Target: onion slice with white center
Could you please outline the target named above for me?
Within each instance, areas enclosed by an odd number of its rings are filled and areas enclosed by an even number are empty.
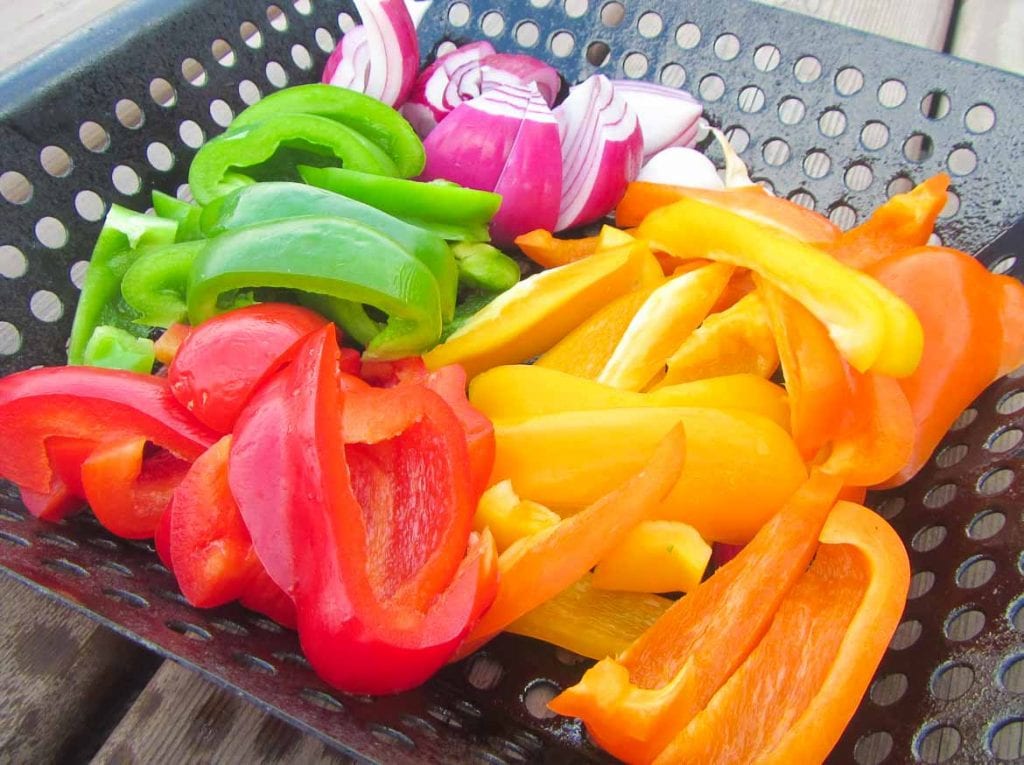
[[[641,169],[637,180],[646,182],[703,189],[722,190],[725,186],[713,162],[700,152],[688,147],[674,146],[663,150],[649,158]]]
[[[594,75],[570,90],[568,97],[555,111],[561,136],[562,182],[561,200],[555,230],[562,230],[597,220],[613,209],[625,192],[628,183],[636,179],[642,162],[643,140],[637,116],[627,101],[604,75]]]
[[[532,84],[527,87],[512,85],[496,85],[479,96],[456,107],[425,139],[426,165],[420,180],[444,179],[467,187],[499,193],[503,197],[501,206],[491,223],[491,236],[497,244],[508,244],[518,235],[537,228],[553,229],[557,218],[562,175],[559,129],[554,116],[538,89]]]
[[[439,57],[416,78],[408,98],[401,111],[419,135],[424,138],[437,124],[444,117],[452,111],[458,103],[448,104],[445,100],[445,93],[453,74],[467,64],[477,65],[481,59],[496,52],[490,42],[480,41],[464,45]]]
[[[643,134],[643,150],[645,159],[662,150],[674,146],[693,146],[697,133],[697,123],[702,114],[702,107],[692,95],[684,91],[662,85],[636,80],[614,80],[613,84],[617,92],[621,94],[635,111]]]

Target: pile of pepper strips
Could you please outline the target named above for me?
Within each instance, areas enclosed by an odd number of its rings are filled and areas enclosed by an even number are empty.
[[[247,217],[289,204],[283,188],[253,180],[240,181],[236,169],[211,172],[220,194],[203,208],[172,204],[172,226],[111,214],[116,240],[93,273],[114,272],[90,330],[158,315],[171,328],[154,347],[167,368],[157,375],[82,367],[31,370],[0,380],[0,429],[26,445],[0,457],[0,474],[17,484],[28,507],[40,517],[58,519],[88,501],[104,526],[127,537],[152,537],[190,602],[206,607],[236,599],[297,629],[310,663],[327,681],[348,691],[389,692],[416,685],[454,655],[465,655],[505,628],[541,637],[602,660],[551,706],[583,718],[596,740],[626,761],[807,761],[824,758],[848,721],[898,621],[907,585],[906,554],[889,526],[857,503],[866,486],[895,485],[916,472],[959,411],[989,382],[1024,361],[1020,329],[1024,289],[955,251],[924,246],[945,197],[944,176],[889,201],[861,226],[843,234],[821,217],[754,187],[717,192],[634,183],[618,208],[618,225],[586,240],[558,240],[537,231],[518,240],[525,253],[549,268],[508,290],[421,359],[376,360],[339,345],[339,332],[318,313],[240,292],[239,286],[296,286],[228,279],[195,296],[197,257],[228,248],[232,221],[279,246],[309,232],[270,237],[272,226]],[[144,311],[127,301],[139,263],[147,263],[167,299]],[[746,546],[703,584],[709,541]],[[319,227],[346,215],[329,194],[296,203],[328,206]],[[774,705],[780,712],[770,727],[746,711]],[[688,589],[676,603],[639,593]],[[173,323],[189,315],[201,319],[229,308],[192,328]],[[781,363],[785,390],[767,380]]]

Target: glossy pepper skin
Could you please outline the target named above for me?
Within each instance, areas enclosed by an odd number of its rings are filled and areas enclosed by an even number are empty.
[[[345,381],[338,369],[339,352],[332,326],[311,334],[301,345],[292,363],[261,387],[237,424],[229,461],[229,483],[268,575],[295,601],[300,641],[306,656],[323,680],[351,692],[390,693],[417,686],[445,663],[495,594],[494,544],[489,535],[470,536],[472,510],[465,438],[455,415],[438,395],[412,385],[376,390],[357,380]]]
[[[139,321],[154,327],[167,327],[187,319],[187,290],[188,276],[193,262],[206,245],[204,240],[185,242],[150,248],[139,254],[125,272],[121,282],[121,294],[125,302],[139,313]]]
[[[305,217],[250,226],[215,237],[193,262],[188,289],[189,315],[193,323],[199,323],[217,314],[220,296],[256,287],[275,287],[299,290],[320,298],[316,308],[334,319],[333,311],[340,303],[373,305],[388,314],[388,321],[366,346],[370,357],[398,357],[418,353],[434,344],[441,334],[440,298],[436,279],[425,265],[397,242],[369,226],[345,218]]]

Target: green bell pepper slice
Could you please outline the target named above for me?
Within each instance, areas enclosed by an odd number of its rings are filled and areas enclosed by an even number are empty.
[[[187,293],[189,316],[194,325],[218,313],[218,301],[233,291],[266,287],[290,289],[322,296],[321,310],[332,319],[332,299],[373,306],[389,316],[384,328],[367,343],[366,354],[374,358],[395,358],[421,353],[436,344],[441,332],[440,301],[436,279],[418,259],[390,237],[358,221],[334,217],[304,217],[255,225],[229,232],[210,240],[192,264]]]
[[[388,236],[419,259],[431,272],[437,281],[441,300],[442,320],[447,321],[453,317],[458,285],[458,271],[452,251],[442,238],[371,206],[335,193],[298,183],[280,182],[265,182],[238,189],[214,201],[204,209],[200,221],[205,236],[214,237],[225,232],[261,223],[303,216],[328,216],[358,220]],[[338,322],[354,335],[351,323]]]
[[[136,257],[139,248],[174,243],[178,225],[175,221],[154,216],[137,213],[113,204],[107,215],[93,251],[72,324],[68,348],[68,363],[74,365],[85,364],[85,349],[96,328],[102,325],[110,325],[137,336],[148,334],[148,328],[135,323],[138,315],[121,297],[121,283],[124,275]]]
[[[460,283],[466,287],[480,289],[492,292],[503,292],[519,282],[521,275],[519,264],[515,260],[491,245],[483,242],[462,242],[453,244],[452,251],[456,260]]]
[[[192,263],[206,245],[206,240],[195,240],[150,249],[140,253],[124,274],[121,284],[122,298],[139,314],[137,322],[156,327],[166,328],[187,319],[187,286]]]
[[[205,205],[238,187],[254,183],[259,180],[298,180],[296,164],[342,164],[350,168],[381,175],[397,175],[396,165],[384,150],[358,132],[338,122],[323,117],[306,114],[283,114],[227,131],[201,147],[193,159],[189,172],[189,183],[193,196],[200,205]]]
[[[158,217],[176,221],[178,225],[176,240],[180,242],[191,241],[202,238],[202,233],[199,227],[199,221],[202,211],[201,207],[181,200],[157,190],[153,190],[152,199],[154,211]]]
[[[137,336],[123,329],[107,325],[101,325],[95,328],[84,349],[84,365],[131,371],[146,374],[151,374],[155,359],[154,342],[149,338]]]
[[[269,95],[240,113],[228,127],[232,130],[284,114],[310,114],[334,120],[358,132],[383,149],[392,159],[401,177],[414,177],[421,173],[425,164],[425,155],[422,143],[412,127],[398,111],[375,99],[353,90],[316,83],[287,88]]]
[[[416,225],[432,230],[444,239],[466,241],[486,241],[490,239],[488,225],[500,206],[501,195],[467,188],[445,181],[421,182],[399,178],[389,178],[360,172],[355,168],[299,166],[298,171],[303,180],[307,183],[366,203]]]

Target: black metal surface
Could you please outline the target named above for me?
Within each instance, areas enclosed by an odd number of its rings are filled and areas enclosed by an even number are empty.
[[[956,199],[938,226],[943,242],[973,251],[1002,232],[1024,212],[1024,186],[1012,172],[1024,152],[1024,82],[1018,77],[738,0],[711,2],[513,2],[509,0],[437,0],[420,31],[425,56],[444,40],[491,39],[499,49],[530,52],[555,64],[571,82],[594,71],[641,76],[687,87],[705,96],[709,118],[730,130],[756,177],[849,225],[892,194],[952,164]],[[0,81],[0,373],[62,361],[77,289],[102,213],[80,195],[89,190],[103,201],[144,209],[152,188],[182,193],[198,129],[208,138],[257,91],[315,79],[333,42],[354,20],[349,2],[139,0]],[[237,608],[202,613],[185,606],[148,546],[114,540],[86,516],[54,527],[28,519],[13,495],[0,498],[0,566],[164,655],[176,659],[346,751],[377,761],[565,762],[603,760],[574,721],[544,717],[543,700],[583,671],[573,657],[527,640],[505,637],[411,694],[374,700],[329,693],[298,657],[295,637]],[[903,629],[879,670],[879,678],[832,757],[833,762],[988,761],[1024,725],[1021,695],[1024,572],[1020,484],[1024,382],[1006,378],[977,400],[974,421],[949,435],[923,473],[898,493],[875,498],[908,543],[917,578],[905,620],[920,622],[920,632],[911,646],[912,626]],[[1024,235],[1019,226],[986,253],[987,263],[1019,277],[1024,271]],[[955,660],[971,667],[972,683],[951,700],[940,663]],[[979,588],[961,573],[977,556],[989,561],[994,576]],[[969,640],[959,615],[964,608],[981,613],[984,627]],[[79,133],[90,120],[102,127],[107,140],[88,149]],[[1011,470],[1006,487],[989,477],[1000,468]],[[978,115],[994,118],[985,131]]]

